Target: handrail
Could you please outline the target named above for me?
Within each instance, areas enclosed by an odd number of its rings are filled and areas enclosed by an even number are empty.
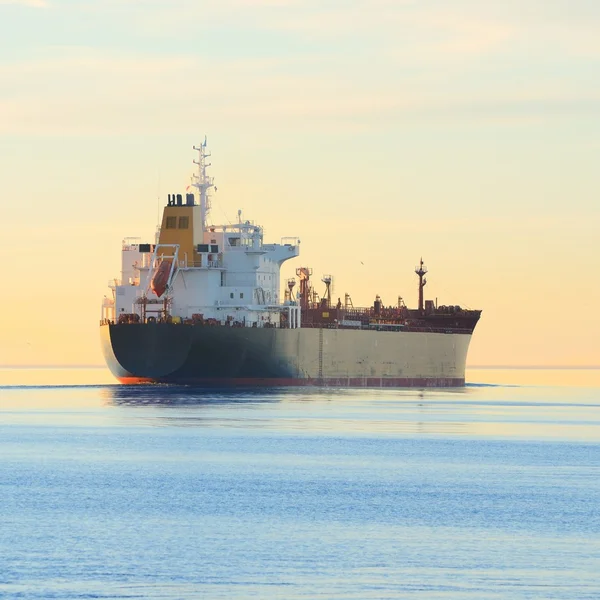
[[[430,328],[420,327],[400,326],[396,329],[380,329],[376,327],[365,327],[361,328],[347,327],[340,327],[333,324],[309,324],[302,322],[299,329],[337,329],[357,331],[386,331],[392,333],[428,333],[451,334],[460,334],[458,335],[473,334],[472,330],[464,328]],[[245,325],[233,325],[223,324],[215,319],[208,319],[204,321],[200,321],[192,319],[180,319],[172,322],[161,318],[149,323],[133,322],[123,322],[118,325],[136,325],[141,326],[158,324],[203,326],[210,327],[237,327],[252,328]],[[102,319],[99,325],[115,325],[114,321],[109,319]],[[264,325],[258,328],[272,328],[281,329],[286,328],[274,323],[268,327]]]

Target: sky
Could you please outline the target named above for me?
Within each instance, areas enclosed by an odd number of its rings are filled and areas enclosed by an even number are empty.
[[[121,239],[137,235],[151,241],[166,193],[183,191],[193,170],[193,146],[208,136],[216,187],[211,218],[216,224],[235,220],[237,210],[264,226],[266,242],[297,235],[301,240],[301,257],[282,269],[283,281],[299,266],[312,266],[319,291],[321,273],[333,273],[335,298],[350,292],[354,305],[370,305],[378,293],[386,304],[395,304],[400,294],[411,307],[418,301],[414,268],[422,255],[429,270],[425,298],[484,310],[468,354],[470,365],[600,365],[600,4],[595,0],[336,0],[0,0],[0,245],[4,274],[3,305],[0,315],[0,365],[102,364],[97,323],[109,279],[119,276]]]

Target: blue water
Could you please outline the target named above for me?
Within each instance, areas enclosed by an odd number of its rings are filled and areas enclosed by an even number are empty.
[[[600,377],[597,372],[533,373],[510,371],[471,371],[466,390],[410,391],[322,391],[292,390],[203,392],[193,388],[117,387],[104,371],[35,371],[0,370],[0,598],[38,599],[105,598],[274,598],[571,599],[600,598]]]

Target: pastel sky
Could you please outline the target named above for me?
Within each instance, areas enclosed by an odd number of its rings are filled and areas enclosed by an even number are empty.
[[[283,269],[286,278],[301,264],[335,276],[335,297],[350,293],[355,305],[369,305],[377,293],[390,305],[401,295],[414,307],[417,294],[414,267],[422,254],[430,271],[425,297],[484,310],[468,356],[471,365],[600,365],[600,3],[596,0],[317,0],[0,0],[0,234],[4,279],[0,329],[0,364],[101,364],[98,329],[100,303],[109,279],[118,276],[121,238],[136,235],[151,240],[157,221],[157,199],[183,190],[193,169],[191,146],[208,135],[217,187],[211,220],[218,223],[234,219],[238,209],[264,226],[269,242],[294,234],[302,239],[301,259]]]

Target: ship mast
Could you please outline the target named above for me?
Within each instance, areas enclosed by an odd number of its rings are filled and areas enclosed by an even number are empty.
[[[415,272],[419,277],[419,292],[418,309],[420,314],[423,314],[424,306],[424,299],[423,289],[427,282],[426,278],[424,277],[427,272],[427,269],[424,265],[423,261],[421,256],[420,264],[418,268],[415,268]]]
[[[214,186],[214,178],[208,176],[206,170],[212,164],[205,161],[212,155],[206,150],[207,144],[206,135],[204,142],[198,147],[194,146],[193,149],[198,152],[198,159],[193,161],[198,167],[198,172],[193,177],[192,186],[198,189],[200,198],[202,232],[206,231],[207,225],[207,217],[211,207],[209,190]]]

